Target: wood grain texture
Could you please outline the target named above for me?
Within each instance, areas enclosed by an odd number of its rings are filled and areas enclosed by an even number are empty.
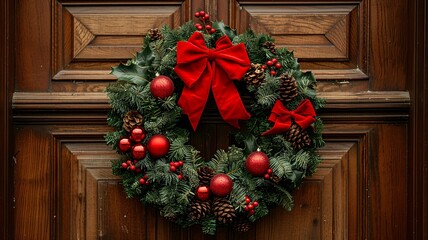
[[[372,143],[377,149],[375,148],[373,161],[369,162],[370,176],[370,187],[369,191],[370,197],[368,207],[371,215],[369,228],[370,238],[377,239],[406,239],[407,231],[407,188],[406,183],[408,162],[406,148],[407,144],[406,133],[406,126],[400,125],[380,125],[378,129],[377,139]]]
[[[164,25],[168,25],[174,28],[184,23],[189,17],[189,0],[184,1],[165,2],[160,5],[153,2],[129,6],[125,4],[120,6],[101,5],[95,4],[77,5],[62,4],[55,1],[55,9],[52,27],[54,31],[53,60],[53,73],[52,80],[69,81],[67,82],[94,80],[107,82],[117,79],[109,74],[112,67],[133,57],[141,48],[145,36],[151,28],[159,28]],[[66,83],[55,83],[57,88]]]
[[[15,217],[14,230],[16,239],[31,239],[35,236],[40,239],[50,239],[53,228],[53,222],[56,216],[53,211],[53,204],[54,200],[52,197],[53,168],[53,163],[51,160],[52,153],[51,138],[50,134],[44,128],[34,128],[29,127],[25,128],[20,128],[15,131],[15,148],[17,152],[15,168]],[[44,224],[34,224],[38,222]]]
[[[51,53],[51,33],[50,29],[51,17],[51,8],[50,1],[38,2],[31,0],[16,1],[16,84],[15,91],[45,91],[49,90],[49,81],[46,79],[50,79]]]
[[[414,59],[409,64],[414,66],[415,79],[409,80],[410,89],[413,102],[411,116],[410,127],[411,131],[409,139],[409,160],[409,166],[409,191],[408,204],[409,220],[408,222],[410,235],[415,239],[428,239],[428,204],[428,154],[425,147],[428,143],[428,87],[427,89],[428,80],[428,2],[423,1],[415,1],[411,8],[416,9],[416,21],[413,25],[414,37],[415,37],[413,46],[414,52]]]
[[[406,89],[406,79],[410,79],[414,77],[408,66],[406,62],[409,58],[410,51],[408,51],[409,41],[408,36],[412,34],[409,30],[409,23],[415,14],[408,14],[412,11],[409,9],[410,5],[410,1],[399,1],[393,3],[387,0],[371,1],[370,8],[370,20],[369,32],[370,38],[369,42],[370,46],[369,51],[369,55],[371,83],[370,90],[401,90]]]
[[[13,145],[11,141],[13,133],[12,128],[11,111],[11,102],[14,83],[14,54],[13,50],[15,45],[14,30],[14,1],[2,1],[0,4],[0,69],[1,72],[0,77],[0,130],[0,166],[1,170],[0,185],[0,210],[1,214],[0,219],[0,239],[13,239],[13,226],[14,222],[13,209],[13,184],[11,180],[13,177],[13,152],[12,147]]]
[[[365,52],[366,42],[365,34],[366,28],[365,21],[366,15],[365,0],[355,4],[326,4],[322,3],[304,4],[298,4],[293,2],[271,1],[267,4],[263,2],[234,1],[231,7],[230,21],[232,26],[237,28],[240,33],[244,32],[248,27],[256,32],[267,33],[275,38],[275,42],[278,47],[285,47],[294,52],[303,69],[313,70],[318,80],[325,81],[344,81],[355,80],[368,82],[368,72],[366,66],[366,56]],[[357,83],[360,90],[364,89],[363,84]],[[322,88],[327,89],[328,85]],[[367,89],[368,83],[364,88]]]

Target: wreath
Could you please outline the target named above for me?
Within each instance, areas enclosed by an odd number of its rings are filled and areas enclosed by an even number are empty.
[[[111,164],[113,173],[121,178],[127,197],[139,199],[142,203],[159,209],[161,215],[184,227],[200,224],[204,233],[214,235],[218,225],[233,225],[237,231],[247,231],[251,223],[266,215],[278,205],[290,211],[293,207],[292,190],[299,186],[304,177],[312,175],[321,160],[315,151],[324,145],[321,134],[323,123],[316,115],[316,110],[322,107],[324,102],[316,96],[316,81],[311,72],[302,72],[293,53],[284,48],[276,48],[272,37],[265,34],[257,34],[249,30],[241,35],[220,21],[211,21],[207,13],[200,11],[195,14],[201,23],[187,22],[176,30],[165,26],[161,29],[151,29],[145,38],[142,50],[126,63],[113,67],[111,72],[119,79],[106,88],[111,106],[107,121],[116,130],[105,135],[106,142],[122,156]],[[188,143],[190,131],[196,130],[211,91],[223,120],[240,130],[234,135],[236,144],[217,151],[210,161],[203,159],[196,148]]]

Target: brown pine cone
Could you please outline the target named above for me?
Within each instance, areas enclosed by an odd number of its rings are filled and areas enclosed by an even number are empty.
[[[214,175],[214,173],[212,169],[208,167],[200,167],[202,168],[198,169],[198,178],[199,176],[200,185],[207,186],[209,186],[211,179]]]
[[[249,220],[247,217],[241,216],[234,222],[234,229],[235,229],[240,232],[245,232],[249,231],[251,222]]]
[[[261,64],[255,64],[251,63],[251,67],[246,73],[243,77],[243,80],[249,85],[253,85],[257,87],[261,85],[261,84],[264,80],[264,69]]]
[[[268,41],[266,41],[263,45],[264,48],[268,49],[271,53],[275,53],[276,52],[275,47],[275,43]]]
[[[289,129],[285,134],[285,139],[292,144],[295,150],[299,150],[303,148],[311,145],[311,140],[309,135],[306,129],[302,129],[300,126],[293,122]]]
[[[231,224],[236,216],[235,213],[235,210],[233,206],[227,198],[215,198],[213,201],[212,209],[214,213],[214,214],[217,218],[217,221],[224,224]]]
[[[150,37],[151,41],[154,41],[162,39],[163,37],[159,29],[157,28],[153,28],[155,29],[150,29],[148,33],[148,34]]]
[[[281,178],[274,174],[273,174],[271,178],[271,179],[274,183],[278,183],[277,184],[281,182]]]
[[[298,94],[297,84],[293,76],[290,76],[286,74],[282,74],[280,77],[280,81],[281,81],[279,89],[280,91],[280,100],[284,103],[286,103],[292,101]]]
[[[128,114],[127,112],[123,118],[123,128],[128,132],[130,132],[133,128],[137,126],[141,126],[143,122],[143,117],[139,112],[135,111],[129,111]]]
[[[198,220],[203,218],[209,214],[210,214],[211,210],[211,202],[209,201],[201,201],[197,200],[193,203],[192,203],[190,211],[191,212],[191,216],[194,220]]]

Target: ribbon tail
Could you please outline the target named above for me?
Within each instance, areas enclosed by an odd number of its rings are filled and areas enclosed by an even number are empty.
[[[201,77],[192,87],[184,86],[182,93],[178,102],[178,105],[183,109],[183,113],[187,115],[194,131],[196,131],[199,122],[208,99],[210,88],[211,82],[210,78],[211,72],[211,67],[207,63],[207,67]]]
[[[250,119],[251,115],[247,112],[238,92],[233,82],[229,79],[227,75],[221,68],[217,67],[215,63],[212,64],[215,76],[213,76],[212,88],[214,97],[219,111],[223,119],[234,127],[239,128],[239,124],[238,120],[246,120]]]
[[[286,132],[291,126],[291,121],[283,122],[276,121],[274,124],[274,126],[270,129],[261,134],[262,136],[269,135],[277,134]]]

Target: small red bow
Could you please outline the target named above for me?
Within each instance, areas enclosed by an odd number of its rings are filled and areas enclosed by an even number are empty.
[[[282,133],[287,131],[290,127],[292,123],[292,120],[301,127],[305,129],[315,122],[315,118],[316,114],[314,109],[311,103],[308,99],[305,99],[295,110],[291,111],[284,106],[281,101],[277,100],[275,103],[270,116],[268,120],[274,123],[274,126],[270,129],[262,134],[263,136],[266,135]]]
[[[250,118],[250,114],[246,111],[239,94],[232,80],[240,80],[250,66],[250,61],[244,44],[233,45],[227,36],[223,36],[216,41],[216,49],[209,49],[206,47],[203,34],[199,32],[195,32],[187,42],[182,41],[177,43],[177,64],[174,69],[178,76],[184,81],[185,85],[178,103],[188,117],[193,128],[195,131],[203,111],[211,88],[220,113],[224,120],[235,127],[239,128],[238,119],[246,120]]]

